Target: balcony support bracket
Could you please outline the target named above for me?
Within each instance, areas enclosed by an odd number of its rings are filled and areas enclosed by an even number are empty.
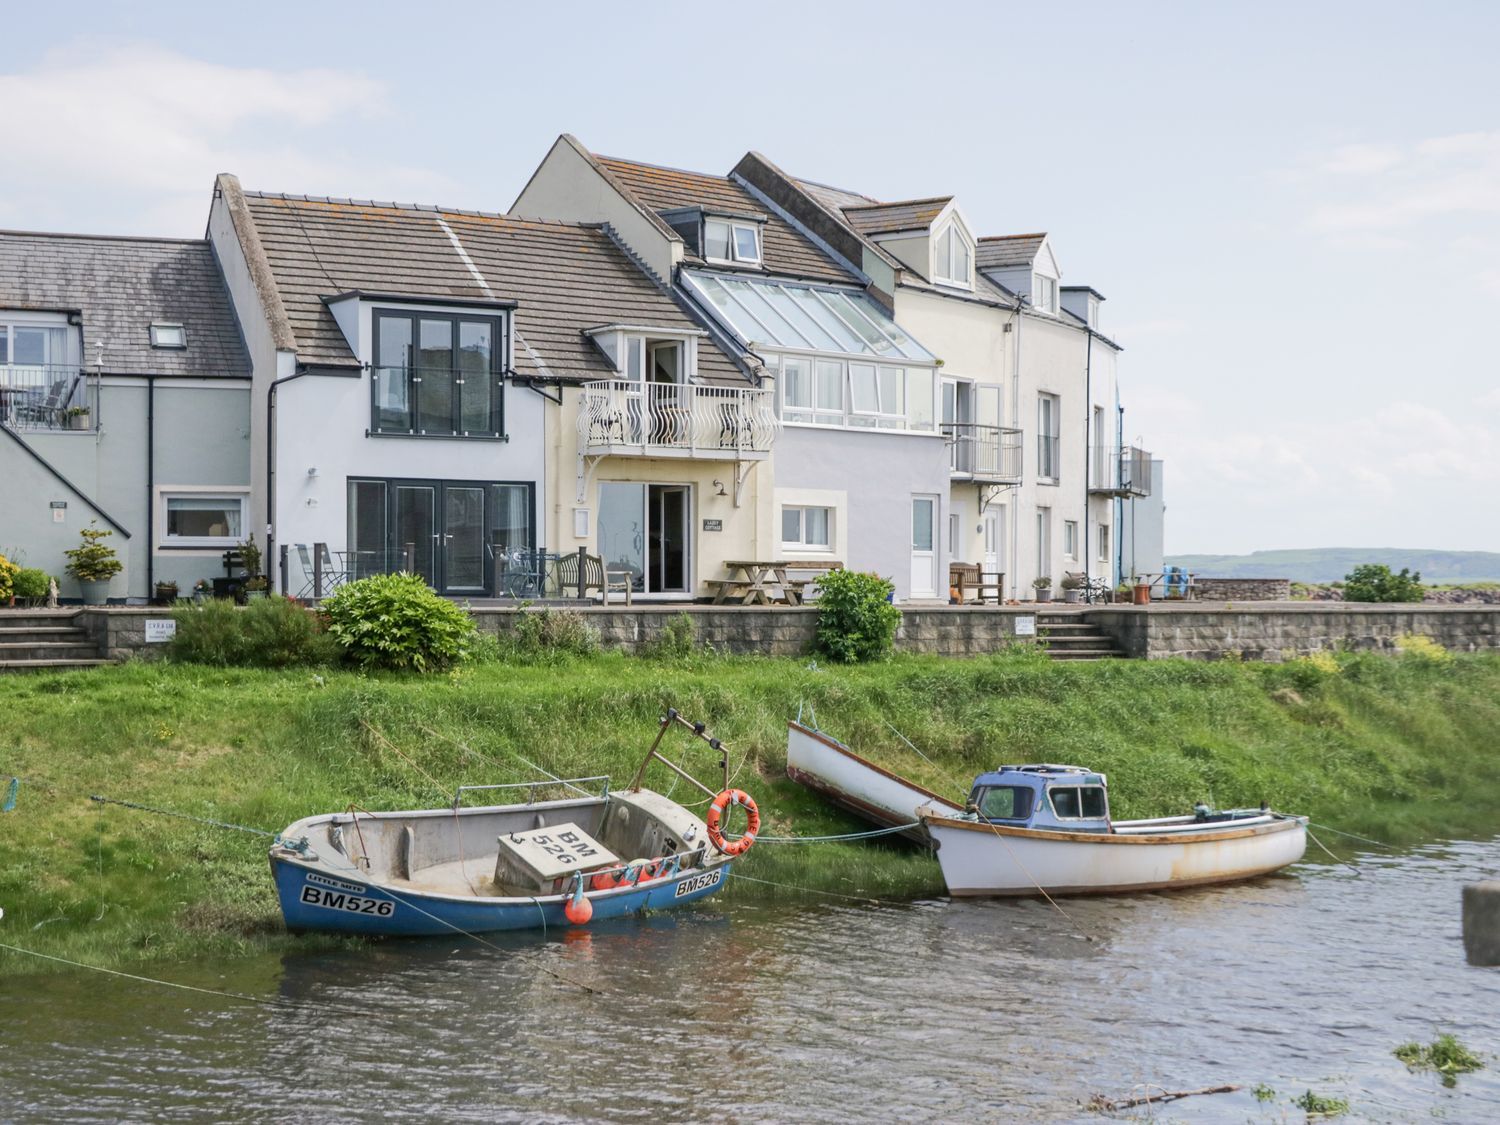
[[[756,461],[741,461],[736,464],[734,488],[734,507],[738,509],[742,506],[742,497],[744,486],[751,471],[760,463]]]
[[[980,481],[978,488],[979,510],[981,514],[1006,492],[1014,489],[1018,486],[1013,484],[985,483]]]
[[[580,504],[586,504],[589,485],[595,473],[600,462],[604,459],[604,455],[589,456],[580,451],[577,458],[576,502]]]

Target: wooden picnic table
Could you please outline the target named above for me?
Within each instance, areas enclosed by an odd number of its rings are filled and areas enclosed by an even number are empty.
[[[777,601],[792,606],[802,605],[804,588],[815,579],[790,579],[787,571],[816,571],[821,573],[842,568],[842,563],[836,560],[726,560],[724,564],[730,577],[722,580],[707,580],[706,584],[714,590],[713,604],[718,605],[735,598],[745,605],[770,605]],[[778,587],[780,596],[772,596]]]

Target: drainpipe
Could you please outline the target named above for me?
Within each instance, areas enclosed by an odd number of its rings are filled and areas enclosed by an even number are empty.
[[[280,385],[300,378],[310,373],[305,366],[299,366],[292,374],[272,381],[268,388],[266,452],[267,457],[266,478],[267,511],[266,536],[266,547],[263,555],[264,565],[270,566],[274,559],[275,470],[275,415],[277,391]],[[281,592],[284,597],[287,591],[284,587]]]
[[[1084,508],[1083,547],[1085,570],[1085,586],[1091,578],[1090,529],[1092,520],[1090,506],[1089,478],[1092,461],[1092,451],[1090,442],[1092,417],[1091,370],[1091,351],[1093,332],[1091,328],[1086,330],[1086,369],[1085,420]]]
[[[1012,417],[1020,429],[1020,374],[1022,351],[1022,332],[1026,299],[1018,295],[1016,308],[1013,314],[1015,326],[1015,364],[1012,376]],[[1018,486],[1010,515],[1010,551],[1011,557],[1009,570],[1013,591],[1019,590],[1019,503],[1022,493]],[[1023,430],[1022,476],[1024,480],[1028,452],[1024,439]]]
[[[146,595],[148,602],[154,597],[154,560],[155,538],[154,509],[154,400],[155,376],[148,374],[146,378],[147,385],[146,499],[146,570],[147,574]]]

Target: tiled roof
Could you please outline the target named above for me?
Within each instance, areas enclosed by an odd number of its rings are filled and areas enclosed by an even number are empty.
[[[880,201],[858,193],[808,180],[793,180],[796,185],[826,207],[836,212],[841,212],[845,207],[876,204]]]
[[[104,372],[203,376],[241,376],[249,374],[249,361],[210,244],[206,241],[7,232],[0,232],[0,309],[81,313],[85,364],[91,367],[99,355],[96,344],[102,341]],[[148,326],[154,321],[184,325],[186,349],[151,349]]]
[[[1031,265],[1047,236],[1044,232],[1018,235],[983,237],[977,240],[976,265],[979,269],[1001,269]]]
[[[515,365],[520,375],[548,374],[567,381],[608,378],[613,371],[583,330],[605,324],[620,323],[680,329],[701,329],[600,227],[426,207],[245,192],[245,198],[295,336],[299,361],[312,364],[352,365],[356,360],[322,298],[350,291],[469,301],[510,300],[517,301]],[[717,381],[743,381],[744,375],[731,358],[707,338],[698,347],[700,377]],[[447,224],[488,286],[486,292],[442,226]],[[547,372],[542,372],[527,347],[541,358]]]
[[[903,231],[925,229],[952,200],[952,195],[928,199],[903,201],[882,204],[876,203],[845,205],[842,210],[850,225],[862,234],[873,235]]]
[[[851,282],[851,276],[785,220],[768,210],[764,203],[731,178],[659,167],[610,157],[596,156],[597,161],[647,209],[657,212],[695,206],[741,214],[767,215],[763,238],[764,263],[768,272],[816,280]],[[702,261],[689,255],[691,262]]]

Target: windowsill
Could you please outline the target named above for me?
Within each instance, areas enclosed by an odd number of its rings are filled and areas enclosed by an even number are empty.
[[[490,442],[509,443],[509,434],[489,435],[436,434],[401,432],[389,432],[367,429],[364,434],[368,438],[389,438],[437,441]]]
[[[1038,477],[1036,481],[1037,485],[1053,486],[1057,486],[1061,483],[1060,478],[1054,477]]]
[[[174,551],[219,552],[239,548],[244,540],[232,539],[183,541],[178,540],[164,541],[157,544],[157,551]]]
[[[783,427],[846,433],[903,436],[911,436],[928,438],[935,437],[947,439],[939,430],[898,429],[839,424],[802,422],[782,420]]]

